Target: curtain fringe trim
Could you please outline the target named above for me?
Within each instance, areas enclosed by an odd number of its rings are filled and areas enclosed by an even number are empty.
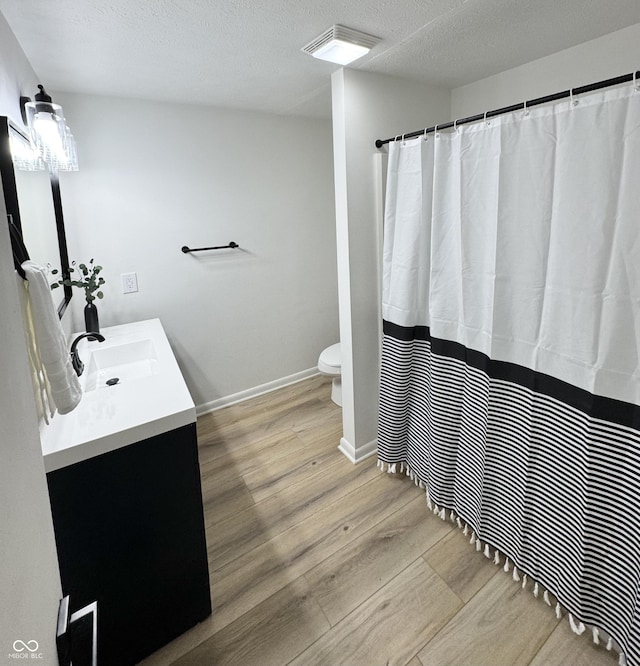
[[[491,551],[492,547],[488,542],[484,542],[484,547],[480,538],[475,532],[454,510],[440,506],[431,499],[428,488],[406,463],[388,463],[378,459],[377,466],[381,471],[391,474],[401,473],[410,478],[415,485],[425,490],[427,508],[442,520],[449,520],[461,530],[464,536],[470,536],[469,545],[474,545],[477,552],[483,551],[485,558],[492,559]],[[571,629],[576,635],[582,635],[590,628],[593,643],[597,645],[606,640],[606,650],[619,652],[618,666],[627,666],[626,656],[613,637],[601,628],[583,623],[561,605],[560,600],[556,597],[555,610],[556,618],[561,619],[565,613]],[[501,557],[504,557],[503,572],[508,573],[511,569],[513,582],[521,582],[521,589],[531,591],[535,599],[539,597],[542,589],[542,599],[547,606],[553,607],[549,590],[544,588],[540,583],[527,574],[518,569],[515,563],[511,563],[509,557],[494,548],[493,563],[498,567],[501,563]],[[529,582],[534,583],[529,590]]]

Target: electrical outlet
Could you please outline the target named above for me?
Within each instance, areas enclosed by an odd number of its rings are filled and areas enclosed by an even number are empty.
[[[124,294],[138,292],[137,272],[134,272],[127,273],[121,274],[122,289]]]

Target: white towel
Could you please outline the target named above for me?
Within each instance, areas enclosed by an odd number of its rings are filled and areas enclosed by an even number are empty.
[[[21,280],[23,288],[20,292],[20,303],[22,311],[24,328],[27,335],[27,347],[37,410],[39,420],[44,420],[45,424],[50,424],[50,418],[54,416],[56,409],[51,392],[51,388],[47,378],[44,366],[40,357],[36,340],[33,319],[29,299],[28,280]]]
[[[32,261],[26,261],[22,265],[28,280],[29,302],[38,351],[50,385],[53,399],[60,414],[69,413],[78,405],[82,397],[82,391],[79,380],[71,364],[69,352],[62,327],[52,299],[45,269]]]

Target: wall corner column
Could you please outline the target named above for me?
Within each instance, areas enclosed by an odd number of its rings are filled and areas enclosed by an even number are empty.
[[[377,439],[381,329],[381,312],[380,295],[383,180],[384,162],[375,146],[375,140],[449,120],[451,101],[449,91],[383,75],[343,68],[332,74],[332,107],[340,336],[342,356],[343,434],[339,448],[354,464],[376,453]]]

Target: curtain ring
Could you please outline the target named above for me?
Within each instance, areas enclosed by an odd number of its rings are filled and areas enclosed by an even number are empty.
[[[485,122],[486,126],[490,126],[491,125],[491,121],[489,120],[487,120],[487,113],[489,113],[485,111],[484,114],[484,124]]]
[[[523,114],[526,118],[529,114],[529,110],[527,106],[527,101],[524,101],[523,106],[524,104],[524,114]]]
[[[423,135],[424,141],[428,141],[428,137],[427,130],[429,128],[425,128],[424,131]]]
[[[572,107],[574,107],[578,105],[579,101],[578,99],[574,99],[573,89],[570,89],[570,103]]]
[[[454,129],[454,133],[456,133],[457,135],[458,131],[457,127],[458,119],[454,120],[454,126],[453,124]]]
[[[402,144],[405,145],[406,145],[405,138],[405,134],[403,134],[402,137]]]
[[[437,139],[439,138],[438,127],[437,123],[434,127],[434,132],[436,140]]]
[[[638,83],[637,76],[638,73],[635,69],[633,73],[633,77],[634,91],[636,92],[640,91],[640,84]]]

